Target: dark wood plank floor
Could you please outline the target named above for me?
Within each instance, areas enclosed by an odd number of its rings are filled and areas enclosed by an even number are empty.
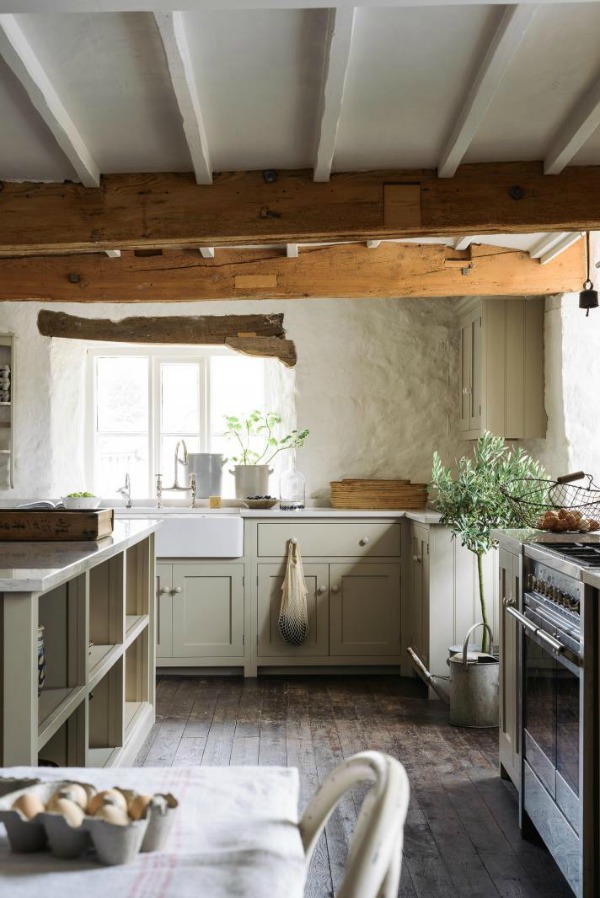
[[[401,898],[496,898],[572,898],[572,894],[545,849],[521,840],[517,822],[517,802],[515,788],[500,779],[497,770],[497,731],[451,728],[441,702],[429,702],[419,681],[390,677],[262,677],[255,681],[232,677],[195,677],[161,676],[157,686],[157,721],[136,760],[138,766],[214,765],[288,765],[300,768],[301,808],[336,762],[366,748],[383,750],[402,760],[411,782],[411,802],[406,826]],[[332,896],[343,875],[344,860],[362,794],[359,790],[344,800],[331,819],[313,861],[306,893],[311,898]]]

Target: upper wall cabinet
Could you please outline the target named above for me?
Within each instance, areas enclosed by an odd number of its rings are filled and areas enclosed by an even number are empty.
[[[544,298],[518,299],[470,299],[460,306],[460,407],[459,428],[465,439],[477,439],[486,429],[506,439],[540,438],[546,436],[546,417],[544,406],[543,347]]]

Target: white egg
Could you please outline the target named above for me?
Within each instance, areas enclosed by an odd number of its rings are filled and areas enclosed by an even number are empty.
[[[127,810],[127,801],[123,793],[116,789],[108,789],[97,793],[90,799],[87,805],[87,813],[91,815],[95,815],[97,810],[104,804],[118,807],[125,811]]]
[[[70,783],[60,788],[57,794],[61,797],[66,798],[85,810],[88,803],[88,794],[82,785],[75,783]]]
[[[125,826],[129,824],[130,820],[126,810],[113,804],[103,804],[96,812],[93,819],[101,819],[112,824]]]
[[[67,798],[59,797],[53,803],[51,811],[53,813],[61,814],[73,828],[81,825],[84,817],[84,813],[80,806]]]

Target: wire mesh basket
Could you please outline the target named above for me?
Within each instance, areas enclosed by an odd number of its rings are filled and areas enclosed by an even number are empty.
[[[500,489],[512,506],[517,521],[524,526],[556,532],[590,532],[600,529],[600,491],[594,483],[593,477],[582,472],[577,472],[553,480],[526,478],[513,481]],[[572,482],[587,479],[587,486],[575,486]]]

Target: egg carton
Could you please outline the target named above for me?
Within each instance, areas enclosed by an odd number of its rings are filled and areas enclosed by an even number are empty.
[[[29,819],[19,810],[11,807],[16,800],[27,793],[36,797],[45,805],[53,795],[63,787],[72,785],[74,781],[38,782],[34,785],[26,785],[0,797],[0,822],[4,823],[11,848],[14,852],[27,853],[49,849],[56,858],[77,858],[94,849],[98,862],[110,866],[131,863],[139,852],[160,851],[166,842],[173,824],[174,811],[178,806],[177,800],[169,793],[155,793],[142,818],[123,826],[86,815],[80,825],[74,826],[60,813],[42,811]],[[113,787],[125,796],[128,803],[137,793],[131,790]],[[85,788],[89,798],[98,790],[88,783],[77,783]]]

